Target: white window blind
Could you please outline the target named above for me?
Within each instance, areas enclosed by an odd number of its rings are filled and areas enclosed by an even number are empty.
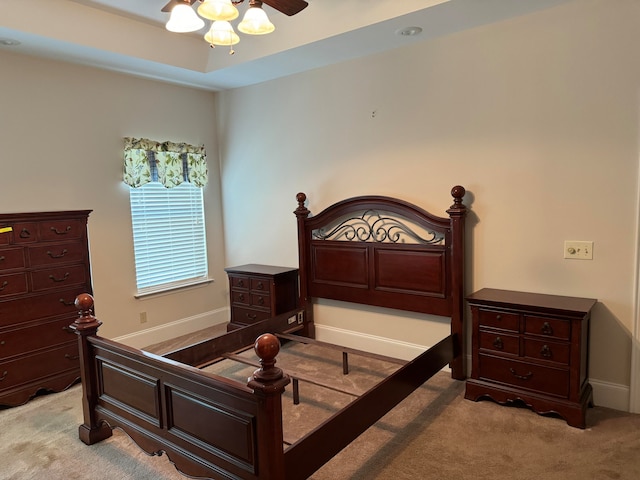
[[[203,198],[203,189],[186,182],[172,188],[165,188],[161,183],[151,182],[136,188],[130,188],[130,197],[134,244],[136,275],[138,294],[143,295],[199,282],[207,279],[208,273]]]

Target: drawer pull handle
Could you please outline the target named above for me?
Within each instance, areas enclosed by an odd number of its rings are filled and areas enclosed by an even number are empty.
[[[242,280],[238,280],[238,286],[240,287],[244,287],[244,281]]]
[[[256,314],[251,314],[247,313],[246,315],[248,319],[253,320],[254,320],[258,317],[257,316]]]
[[[53,275],[49,275],[49,279],[50,279],[54,282],[62,282],[68,279],[68,278],[70,274],[69,272],[66,272],[62,278],[57,278],[52,274]]]
[[[68,253],[67,249],[63,249],[61,253],[57,255],[50,251],[47,251],[47,255],[48,255],[52,258],[61,258],[65,256]]]
[[[6,377],[8,373],[8,371],[4,371],[1,377],[0,376],[0,381],[3,381]]]
[[[3,291],[8,284],[8,281],[4,281],[0,287],[0,291]]]
[[[534,373],[530,372],[525,375],[521,375],[517,374],[515,370],[512,368],[510,368],[510,372],[511,372],[513,376],[521,380],[528,380],[534,375],[532,374]]]
[[[496,320],[501,320],[502,316],[499,314],[496,315]]]
[[[542,348],[540,352],[541,357],[550,358],[552,355],[551,349],[545,344]]]
[[[54,232],[55,234],[59,235],[63,235],[68,233],[72,228],[71,226],[67,226],[65,230],[61,231],[59,230],[55,227],[50,227],[50,230]]]
[[[75,360],[79,359],[79,355],[75,355],[65,354],[65,358],[69,360]]]
[[[4,261],[5,260],[5,256],[0,256],[0,261]]]
[[[66,306],[75,306],[75,300],[70,302],[65,301],[62,297],[61,299],[60,297],[59,302]]]
[[[7,343],[3,340],[1,341],[0,342],[0,346],[3,346]]]
[[[257,287],[260,290],[264,289],[263,288],[263,282],[258,282]]]
[[[32,235],[31,234],[26,228],[23,228],[20,233],[19,236],[21,238],[28,238]]]
[[[245,299],[244,294],[239,294],[238,298],[239,298],[240,301],[244,301]]]
[[[502,350],[504,348],[503,339],[502,341],[501,337],[497,337],[494,341],[493,344],[494,348]]]
[[[261,305],[265,304],[264,303],[264,299],[263,297],[259,297],[258,299],[258,303]]]
[[[544,323],[541,329],[541,332],[546,335],[551,335],[553,332],[553,330],[551,326],[548,322],[544,322]]]

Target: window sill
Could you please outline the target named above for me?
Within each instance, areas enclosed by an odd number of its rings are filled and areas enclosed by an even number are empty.
[[[153,296],[158,296],[169,295],[175,293],[180,290],[190,289],[207,285],[214,282],[214,279],[203,279],[188,283],[184,283],[177,285],[172,285],[160,287],[154,289],[136,293],[133,297],[137,299],[142,299],[147,298]]]

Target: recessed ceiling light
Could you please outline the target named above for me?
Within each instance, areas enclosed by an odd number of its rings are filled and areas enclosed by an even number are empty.
[[[397,35],[404,36],[412,36],[419,35],[422,31],[422,27],[413,26],[411,27],[407,27],[400,29],[395,32]]]
[[[0,38],[0,45],[5,46],[16,46],[21,44],[21,42],[17,40],[13,39],[5,38]]]

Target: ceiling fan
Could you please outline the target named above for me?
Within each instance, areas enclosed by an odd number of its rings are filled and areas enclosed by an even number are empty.
[[[279,11],[289,16],[295,15],[308,6],[307,2],[303,0],[264,0],[262,2]],[[163,12],[171,12],[173,7],[181,3],[187,3],[192,5],[201,0],[172,0],[160,10]],[[232,0],[232,4],[236,5],[241,3],[245,0]]]

